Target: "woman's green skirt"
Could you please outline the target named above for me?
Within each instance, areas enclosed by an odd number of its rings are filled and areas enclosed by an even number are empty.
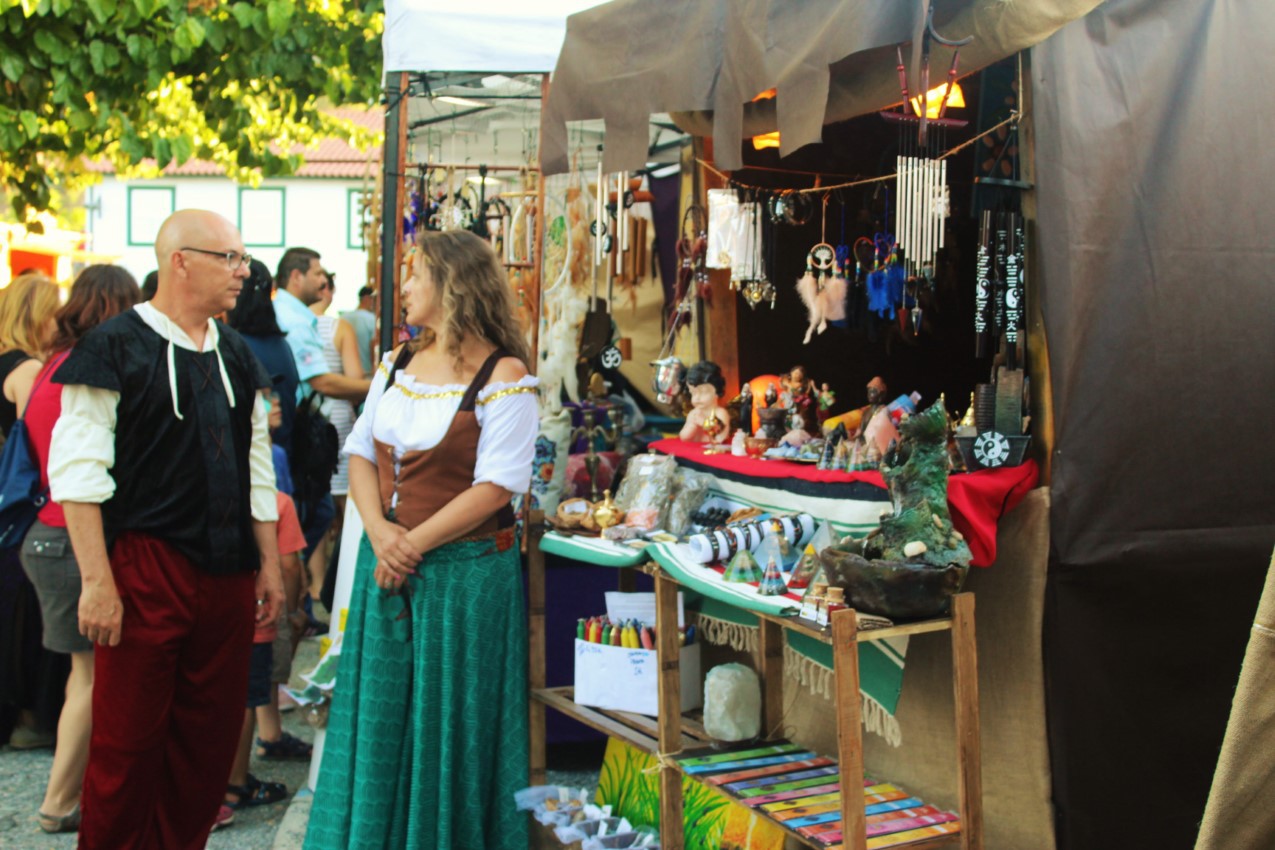
[[[515,809],[513,793],[527,784],[528,760],[527,654],[520,563],[517,546],[497,553],[494,539],[451,543],[427,554],[404,595],[388,595],[372,581],[375,559],[365,534],[361,542],[318,781],[305,846],[309,850],[428,848],[434,850],[527,850],[527,815]]]

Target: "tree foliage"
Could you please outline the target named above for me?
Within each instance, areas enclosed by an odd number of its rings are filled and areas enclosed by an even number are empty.
[[[0,0],[0,188],[8,194],[19,220],[50,206],[54,185],[74,185],[87,179],[87,159],[106,158],[124,175],[147,171],[141,161],[153,158],[155,170],[195,157],[216,162],[235,178],[248,181],[293,173],[302,160],[288,151],[324,136],[337,136],[361,145],[371,141],[367,132],[320,110],[319,104],[370,104],[379,96],[383,7],[380,0],[237,0]]]

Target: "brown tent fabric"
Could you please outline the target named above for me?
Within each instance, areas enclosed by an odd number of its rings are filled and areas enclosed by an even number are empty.
[[[1191,847],[1203,812],[1262,580],[1275,539],[1275,454],[1268,399],[1275,377],[1270,339],[1275,310],[1275,244],[1269,235],[1275,208],[1269,177],[1275,170],[1270,94],[1252,86],[1267,76],[1271,53],[1262,40],[1275,28],[1275,4],[1190,0],[1111,0],[1031,51],[1031,69],[1036,169],[1036,271],[1049,349],[1056,442],[1052,458],[1051,560],[1045,628],[1046,676],[1059,846],[1065,850]]]
[[[1268,850],[1275,841],[1275,776],[1271,763],[1275,747],[1275,561],[1273,557],[1251,633],[1216,772],[1195,850]]]
[[[567,121],[605,118],[604,171],[637,170],[647,162],[648,119],[652,113],[671,112],[684,131],[713,137],[716,163],[729,171],[741,167],[740,144],[744,138],[779,129],[783,155],[820,139],[822,125],[880,109],[901,101],[894,45],[908,44],[909,90],[918,94],[920,43],[927,0],[617,0],[571,16],[542,117],[540,160],[546,175],[568,171]],[[1038,42],[1095,7],[1100,0],[935,0],[935,29],[947,38],[975,37],[961,52],[960,73],[968,74]],[[931,86],[943,82],[952,51],[935,45],[931,58]],[[776,99],[750,103],[757,93],[776,88]]]

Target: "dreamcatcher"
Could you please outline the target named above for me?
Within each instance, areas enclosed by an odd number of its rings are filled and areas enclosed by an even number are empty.
[[[821,241],[808,251],[805,273],[797,282],[797,290],[808,311],[809,323],[803,342],[807,345],[815,332],[822,334],[830,321],[845,322],[846,280],[839,272],[837,261],[837,250],[826,241],[826,215],[828,198],[825,194],[822,207]]]
[[[678,271],[674,289],[674,295],[666,325],[673,332],[691,321],[696,296],[708,302],[711,294],[706,263],[708,238],[705,212],[700,206],[693,204],[687,208],[682,220],[680,237],[676,245]]]

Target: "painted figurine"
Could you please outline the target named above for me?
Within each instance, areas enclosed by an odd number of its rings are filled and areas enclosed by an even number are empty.
[[[829,387],[828,383],[822,383],[817,397],[818,403],[817,418],[820,425],[831,415],[831,410],[836,400],[835,393]]]
[[[692,408],[686,418],[686,422],[678,436],[684,441],[720,444],[729,437],[729,413],[717,402],[725,386],[725,379],[718,365],[710,361],[701,361],[689,369],[686,376],[686,385],[690,393]]]
[[[818,420],[816,411],[817,401],[817,391],[814,383],[807,375],[805,368],[800,365],[795,365],[783,379],[788,405],[798,411],[807,430],[813,430]]]

